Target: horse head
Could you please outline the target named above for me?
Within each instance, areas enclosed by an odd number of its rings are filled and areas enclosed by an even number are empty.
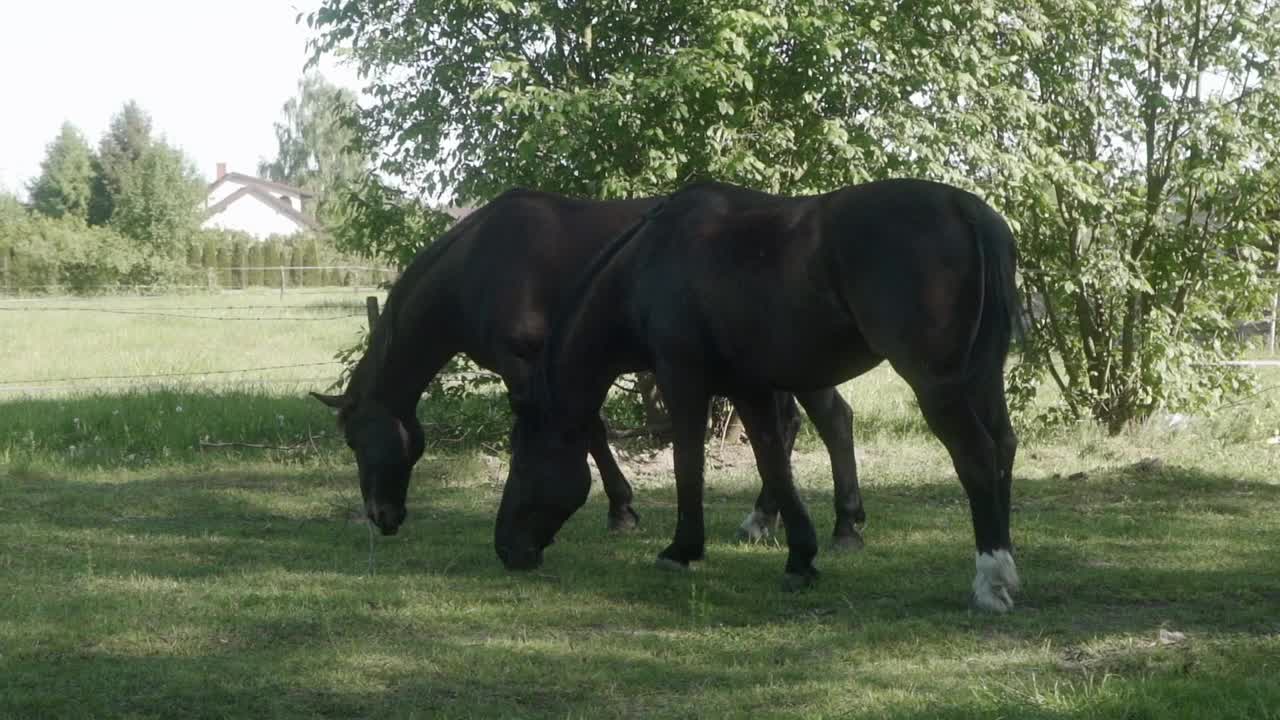
[[[533,569],[541,564],[544,549],[552,543],[558,530],[585,502],[591,485],[591,478],[586,459],[589,436],[587,427],[571,427],[549,415],[537,404],[513,399],[516,419],[511,438],[512,458],[498,513],[495,531],[495,549],[504,566],[511,570]]]
[[[407,423],[371,398],[354,398],[348,395],[325,395],[312,392],[312,396],[331,408],[338,410],[338,424],[356,457],[362,498],[367,517],[385,535],[395,534],[405,519],[407,512],[405,504],[412,467],[421,456],[425,448],[425,439],[422,427],[412,415]]]

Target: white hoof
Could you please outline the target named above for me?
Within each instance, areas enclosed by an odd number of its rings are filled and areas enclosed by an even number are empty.
[[[758,510],[748,513],[738,530],[738,536],[740,540],[750,542],[758,542],[768,537],[771,533],[768,517]]]
[[[976,573],[973,585],[973,599],[976,606],[983,610],[998,613],[1005,613],[1012,609],[1014,604],[1010,594],[1019,588],[1019,580],[1015,563],[1010,553],[1002,549],[989,553],[979,553],[976,557]]]

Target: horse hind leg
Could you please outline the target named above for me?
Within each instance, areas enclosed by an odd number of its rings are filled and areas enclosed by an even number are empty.
[[[776,500],[786,531],[788,551],[784,583],[785,589],[797,589],[814,583],[819,573],[812,563],[818,548],[815,528],[794,485],[789,456],[786,452],[790,444],[782,408],[773,393],[762,392],[735,396],[734,401],[741,415],[754,452],[761,477],[771,496]]]
[[[797,394],[797,398],[806,411],[828,451],[833,478],[835,520],[832,539],[832,549],[838,551],[854,551],[864,548],[864,541],[858,527],[866,523],[866,515],[858,481],[853,434],[853,411],[834,387],[825,390]]]
[[[1020,581],[1010,548],[1008,505],[1002,502],[1001,477],[1003,470],[996,442],[975,410],[975,404],[961,386],[948,385],[917,392],[923,414],[931,429],[947,448],[969,501],[976,545],[976,572],[973,584],[973,601],[980,609],[1000,613],[1010,611],[1014,605],[1011,595],[1018,587]]]
[[[753,543],[765,541],[774,536],[779,524],[779,508],[768,486],[762,482],[761,490],[751,511],[746,516],[738,528],[737,535],[739,541]],[[784,453],[789,459],[792,454],[802,421],[796,402],[796,397],[788,393],[778,393],[776,397],[777,405],[783,424],[783,433]]]

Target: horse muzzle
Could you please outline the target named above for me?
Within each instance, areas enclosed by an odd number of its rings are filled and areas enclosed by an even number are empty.
[[[514,548],[500,545],[496,547],[497,553],[505,568],[510,571],[526,571],[536,569],[542,565],[543,559],[543,551],[529,546]]]
[[[381,504],[367,509],[367,517],[379,530],[383,536],[395,535],[406,518],[407,512],[406,508],[402,506],[394,506],[387,504]]]

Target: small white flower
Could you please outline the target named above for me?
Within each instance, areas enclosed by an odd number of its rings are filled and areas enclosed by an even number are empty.
[[[80,420],[78,417],[74,417],[76,418],[73,418],[73,425],[74,425],[78,428],[80,424]]]
[[[278,425],[283,426],[285,422],[284,416],[282,415],[277,415],[276,418]]]
[[[119,414],[119,409],[116,409],[112,411],[112,415],[114,416],[118,416]]]
[[[175,413],[182,413],[184,408],[180,405],[179,405],[175,407]]]

